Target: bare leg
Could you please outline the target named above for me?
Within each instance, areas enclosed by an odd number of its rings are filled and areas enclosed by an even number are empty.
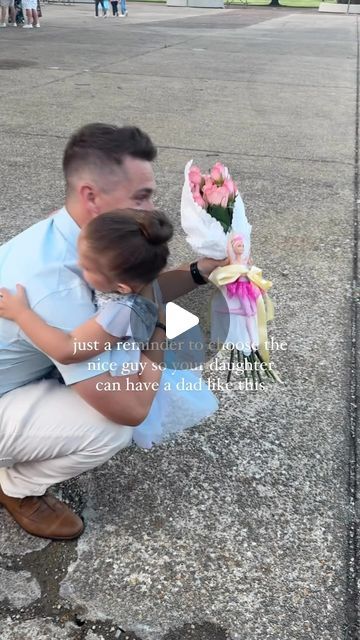
[[[1,24],[6,24],[6,7],[1,7]]]
[[[10,7],[9,8],[9,16],[11,20],[12,24],[16,24],[16,12],[14,6]]]
[[[26,9],[26,15],[27,23],[28,25],[32,25],[32,10],[28,9]]]
[[[37,26],[38,23],[39,25],[39,19],[37,11],[38,10],[32,9],[32,16],[33,26]]]

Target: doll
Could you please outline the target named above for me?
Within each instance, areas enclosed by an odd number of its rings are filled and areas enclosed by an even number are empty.
[[[240,275],[236,280],[225,285],[226,289],[226,296],[229,302],[229,313],[239,315],[245,318],[245,322],[247,334],[247,339],[246,344],[250,344],[253,350],[258,347],[258,339],[255,322],[257,311],[257,301],[262,292],[256,284],[255,284],[245,275]],[[251,261],[250,256],[246,258],[244,239],[243,235],[237,234],[228,236],[227,249],[228,256],[232,265],[241,265],[245,267],[250,266]]]
[[[239,233],[230,233],[227,239],[227,254],[229,258],[229,265],[215,269],[209,279],[219,288],[212,301],[212,339],[222,343],[230,349],[230,364],[228,376],[228,382],[230,379],[236,351],[239,365],[244,358],[244,372],[250,371],[255,385],[256,377],[261,381],[258,363],[263,364],[262,369],[272,380],[276,379],[267,364],[268,363],[266,323],[272,316],[272,306],[266,291],[271,287],[271,283],[262,278],[261,270],[253,266],[246,237]]]
[[[254,384],[256,377],[255,370],[260,380],[257,366],[260,362],[262,369],[272,380],[276,379],[270,370],[269,352],[267,338],[267,322],[273,318],[273,308],[267,292],[273,284],[263,278],[261,270],[252,264],[250,257],[251,237],[252,228],[247,219],[243,200],[227,168],[220,163],[216,163],[208,174],[203,174],[198,167],[194,167],[191,160],[185,167],[181,204],[181,222],[188,242],[196,254],[223,260],[227,255],[230,261],[226,266],[218,267],[210,274],[209,281],[217,287],[211,302],[211,349],[225,348],[230,351],[229,381],[236,351],[239,363],[243,357],[245,367],[250,364]]]

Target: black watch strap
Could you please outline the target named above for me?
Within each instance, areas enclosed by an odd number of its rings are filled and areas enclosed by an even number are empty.
[[[192,277],[194,281],[197,285],[202,285],[207,284],[207,282],[203,277],[200,272],[198,268],[198,262],[194,262],[190,264],[190,272]]]
[[[158,328],[159,328],[165,331],[166,333],[166,328],[165,324],[159,321],[157,321],[155,326]]]

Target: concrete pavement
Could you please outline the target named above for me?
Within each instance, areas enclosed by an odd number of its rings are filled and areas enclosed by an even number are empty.
[[[67,136],[81,124],[91,121],[137,124],[151,134],[160,151],[157,165],[158,203],[171,215],[177,230],[172,249],[173,264],[191,257],[178,222],[183,167],[190,157],[205,168],[218,159],[228,164],[240,187],[253,228],[253,256],[274,283],[273,296],[277,313],[271,335],[287,343],[286,351],[276,350],[272,356],[287,385],[269,386],[260,394],[220,391],[221,409],[216,416],[170,443],[147,452],[131,447],[97,470],[54,490],[82,513],[88,527],[79,542],[50,544],[21,533],[4,511],[0,511],[0,640],[126,640],[354,640],[357,636],[356,465],[354,352],[352,319],[354,252],[354,214],[358,198],[357,167],[358,18],[287,9],[250,8],[204,11],[133,3],[127,19],[94,19],[92,6],[45,6],[41,30],[2,29],[0,35],[0,157],[2,193],[0,204],[0,241],[4,241],[63,203],[61,156]]]

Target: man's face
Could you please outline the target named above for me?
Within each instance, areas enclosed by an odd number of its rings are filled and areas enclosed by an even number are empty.
[[[152,200],[155,189],[155,180],[152,166],[150,162],[134,158],[129,156],[124,161],[121,167],[113,173],[104,189],[97,193],[97,199],[98,215],[107,212],[117,209],[131,209],[154,210],[154,205]]]

